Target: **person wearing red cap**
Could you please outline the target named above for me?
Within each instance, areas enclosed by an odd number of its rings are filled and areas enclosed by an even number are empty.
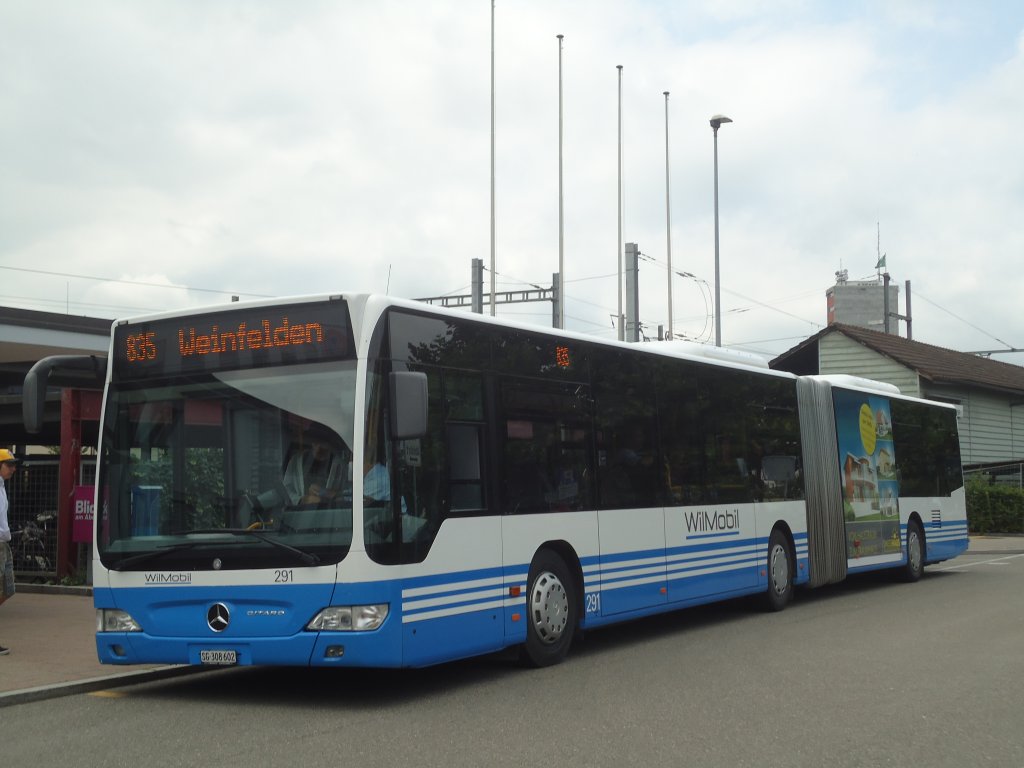
[[[11,535],[8,517],[9,502],[6,487],[6,483],[13,475],[17,467],[18,458],[7,449],[0,449],[0,604],[13,595],[14,591],[13,559],[10,547]],[[0,655],[8,655],[9,649],[0,645]]]

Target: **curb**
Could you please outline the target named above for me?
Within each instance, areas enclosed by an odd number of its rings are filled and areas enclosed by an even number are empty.
[[[89,597],[93,596],[93,588],[90,586],[71,586],[44,584],[23,583],[15,581],[15,591],[24,593],[69,595]]]
[[[0,708],[56,698],[166,679],[194,673],[215,671],[187,665],[176,665],[140,671],[128,672],[106,676],[0,693]]]

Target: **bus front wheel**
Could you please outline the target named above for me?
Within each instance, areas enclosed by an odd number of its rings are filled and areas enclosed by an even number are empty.
[[[527,631],[522,657],[530,666],[543,667],[558,663],[564,659],[572,642],[578,619],[578,602],[573,581],[568,568],[559,556],[548,550],[542,550],[535,557],[530,569],[527,594]]]

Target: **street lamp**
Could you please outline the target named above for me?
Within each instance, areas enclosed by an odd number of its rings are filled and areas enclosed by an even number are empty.
[[[734,122],[729,118],[721,114],[713,116],[710,120],[710,124],[713,130],[714,142],[714,218],[715,240],[715,257],[714,261],[715,281],[715,345],[721,347],[721,314],[720,291],[719,241],[718,184],[718,161],[717,136],[719,128],[722,124]]]

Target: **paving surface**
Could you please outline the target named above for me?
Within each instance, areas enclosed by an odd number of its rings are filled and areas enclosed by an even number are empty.
[[[15,596],[0,605],[0,645],[10,649],[9,655],[0,656],[0,707],[74,693],[113,687],[151,678],[183,673],[183,668],[154,665],[119,667],[100,664],[97,657],[95,639],[96,614],[89,590],[73,591],[18,584]]]

